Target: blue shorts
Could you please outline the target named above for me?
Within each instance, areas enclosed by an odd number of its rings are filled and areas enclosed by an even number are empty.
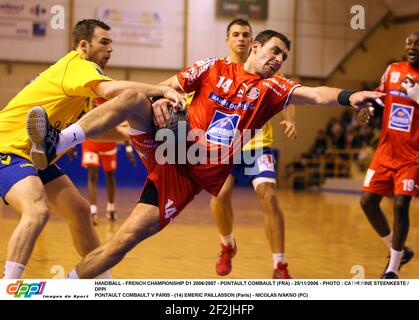
[[[256,179],[263,181],[275,183],[276,181],[275,161],[275,157],[272,149],[268,147],[257,149],[250,151],[242,151],[241,155],[242,163],[233,165],[233,168],[231,174],[237,179],[241,174],[249,184],[253,184],[256,189],[256,185],[252,182]]]
[[[37,171],[34,165],[28,160],[19,156],[11,154],[6,154],[0,153],[0,197],[6,202],[4,198],[9,191],[16,183],[25,178],[31,175],[39,176],[41,180],[44,185],[53,180],[65,174],[58,166],[54,164],[50,166],[44,170]]]

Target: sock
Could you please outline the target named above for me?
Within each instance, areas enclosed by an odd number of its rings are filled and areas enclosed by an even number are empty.
[[[222,243],[225,245],[230,245],[234,247],[235,245],[234,237],[232,233],[226,236],[220,235]]]
[[[92,215],[95,214],[97,214],[97,205],[90,205],[90,211]]]
[[[69,279],[80,279],[77,273],[75,268],[73,268],[67,276],[66,278]]]
[[[107,210],[108,212],[115,211],[115,204],[113,203],[109,203],[108,201],[107,206]]]
[[[392,242],[393,232],[391,231],[387,236],[383,237],[382,236],[382,240],[383,240],[385,244],[388,248],[390,251],[392,248]]]
[[[23,265],[19,263],[10,261],[6,261],[5,264],[4,268],[3,279],[21,279],[25,268],[25,265]]]
[[[85,134],[83,130],[78,123],[74,123],[67,128],[62,131],[59,135],[59,141],[56,152],[58,154],[62,152],[83,142],[86,138]]]
[[[272,254],[273,260],[273,268],[276,269],[278,264],[278,262],[285,263],[285,254],[283,253],[274,253]]]
[[[403,254],[403,250],[401,251],[397,251],[393,249],[391,249],[391,252],[389,264],[387,268],[386,273],[389,272],[393,272],[397,274],[398,274],[401,258]]]

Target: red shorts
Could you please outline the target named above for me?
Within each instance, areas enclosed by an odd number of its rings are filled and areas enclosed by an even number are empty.
[[[82,166],[86,168],[93,167],[97,167],[102,166],[105,172],[115,171],[117,166],[117,144],[112,142],[94,142],[87,139],[82,145]]]
[[[363,187],[363,191],[375,193],[383,196],[400,195],[405,195],[415,197],[419,195],[419,171],[418,166],[414,163],[407,165],[405,165],[397,169],[388,168],[380,164],[374,156],[374,158],[365,176]]]
[[[149,175],[147,179],[153,182],[158,192],[158,198],[160,218],[160,228],[162,229],[170,223],[202,189],[188,173],[186,165],[168,164],[161,164],[157,163],[155,155],[156,148],[160,144],[154,140],[154,134],[142,134],[140,135],[130,136],[132,144],[139,154],[142,161],[147,169]]]

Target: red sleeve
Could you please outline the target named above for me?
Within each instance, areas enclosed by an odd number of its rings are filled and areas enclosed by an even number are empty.
[[[218,59],[216,58],[206,58],[208,59],[201,60],[195,63],[191,66],[187,67],[181,71],[176,75],[178,83],[184,92],[188,93],[196,91],[200,88],[203,81],[207,77],[208,72]]]
[[[279,107],[281,110],[287,107],[290,97],[294,89],[301,86],[301,85],[294,81],[283,77],[275,76],[264,80],[263,85],[268,87],[268,94],[269,92],[271,97],[272,105]]]
[[[384,73],[381,78],[380,84],[379,85],[374,91],[385,93],[386,91],[386,83],[390,69],[392,65],[389,65]]]

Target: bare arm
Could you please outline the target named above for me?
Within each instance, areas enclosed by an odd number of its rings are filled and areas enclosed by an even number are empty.
[[[338,97],[339,93],[344,89],[333,88],[329,87],[308,87],[302,86],[294,89],[290,98],[289,103],[296,104],[308,104],[328,106],[339,106]],[[356,109],[370,106],[371,101],[385,96],[384,93],[369,91],[359,91],[353,93],[349,98],[350,105]]]
[[[172,77],[160,83],[159,85],[163,86],[167,86],[176,90],[179,92],[183,92],[184,93],[183,89],[180,86],[177,80],[177,77],[175,76]]]
[[[295,88],[290,98],[289,103],[294,104],[303,104],[324,105],[328,105],[332,106],[339,105],[337,101],[338,94],[342,91],[342,89],[327,87],[309,87],[303,86]]]
[[[283,128],[284,130],[284,134],[290,139],[296,139],[297,137],[297,133],[295,121],[295,107],[294,105],[290,105],[280,113],[283,115],[284,120],[280,122],[280,124]]]
[[[117,96],[126,90],[134,90],[138,91],[142,93],[148,97],[158,96],[162,96],[172,101],[176,104],[182,105],[183,104],[182,100],[184,100],[182,96],[174,90],[167,86],[157,85],[153,85],[144,83],[129,81],[101,81],[92,87],[92,90],[98,95],[107,100],[109,100]]]

